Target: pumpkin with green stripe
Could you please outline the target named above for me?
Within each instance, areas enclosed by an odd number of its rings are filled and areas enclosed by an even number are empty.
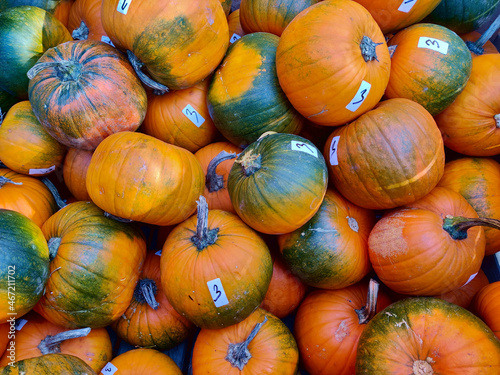
[[[354,284],[366,276],[371,269],[368,253],[368,236],[375,223],[375,215],[373,211],[359,207],[349,201],[333,190],[328,190],[320,208],[312,218],[302,226],[291,233],[283,234],[278,237],[279,246],[285,262],[290,270],[305,283],[314,287],[326,289],[339,289]]]
[[[33,66],[46,50],[59,44],[72,40],[71,35],[64,25],[48,12],[35,6],[21,6],[10,8],[0,13],[0,89],[20,99],[28,99],[28,82],[27,71]]]
[[[28,73],[30,78],[29,89],[29,96],[33,111],[40,122],[51,136],[66,146],[88,150],[93,150],[107,136],[120,131],[135,131],[142,124],[147,108],[147,98],[145,90],[127,59],[116,49],[104,43],[91,40],[82,40],[65,43],[48,50]]]
[[[1,12],[9,8],[21,6],[31,6],[40,8],[45,10],[57,18],[63,25],[67,26],[67,23],[71,7],[76,0],[2,0],[0,3],[0,12]]]
[[[85,375],[95,375],[94,370],[81,359],[75,356],[67,354],[49,354],[30,358],[15,362],[13,366],[10,365],[0,368],[0,375],[25,375],[29,374],[44,375],[58,374]]]
[[[141,231],[131,223],[123,223],[105,216],[103,211],[90,202],[79,201],[70,204],[52,215],[44,224],[42,229],[49,246],[51,263],[50,268],[51,275],[47,283],[46,293],[34,309],[52,323],[71,328],[84,327],[98,328],[106,326],[123,314],[130,303],[146,253],[145,239]]]
[[[326,192],[328,181],[328,173],[324,157],[312,142],[297,135],[281,133],[263,134],[259,139],[248,146],[239,156],[234,163],[228,176],[228,190],[232,204],[239,216],[250,226],[257,231],[269,234],[279,234],[288,233],[304,225],[319,209]]]
[[[0,256],[2,267],[0,274],[0,303],[2,307],[0,311],[0,324],[7,322],[11,317],[19,318],[32,309],[42,296],[49,274],[49,248],[41,230],[33,221],[23,214],[7,209],[0,208]]]
[[[482,320],[467,310],[454,304],[432,297],[416,297],[401,300],[392,304],[379,313],[368,322],[359,340],[356,358],[356,374],[398,374],[421,375],[439,374],[454,375],[496,375],[500,373],[500,341]]]
[[[256,141],[261,134],[267,131],[273,131],[283,133],[299,133],[305,120],[292,106],[280,86],[276,72],[276,53],[279,37],[269,33],[258,32],[245,35],[230,47],[222,63],[216,71],[210,85],[207,98],[209,113],[216,127],[224,137],[239,147],[243,148]]]

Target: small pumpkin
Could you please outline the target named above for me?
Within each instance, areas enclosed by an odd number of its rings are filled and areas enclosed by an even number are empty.
[[[52,374],[69,375],[94,375],[96,374],[92,368],[79,358],[72,355],[55,353],[57,354],[49,354],[37,357],[34,357],[15,362],[13,366],[10,365],[0,368],[0,375],[23,375],[27,374],[48,375]]]
[[[230,44],[232,44],[246,34],[241,25],[240,16],[240,12],[239,8],[230,13],[228,17],[229,40]]]
[[[175,362],[166,354],[154,349],[144,348],[137,348],[125,352],[115,357],[101,370],[100,374],[104,374],[115,372],[121,375],[149,375],[153,374],[158,375],[182,375],[182,372]]]
[[[110,44],[111,42],[103,28],[101,20],[101,0],[75,0],[70,10],[67,27],[72,34],[72,37],[76,40],[88,39],[100,41]]]
[[[500,293],[500,281],[496,281],[484,286],[476,294],[472,303],[472,308],[475,314],[483,320],[500,340],[500,320],[498,316],[498,312],[500,307],[500,301],[499,297]]]
[[[90,201],[91,199],[87,191],[86,184],[86,174],[94,151],[83,150],[75,148],[69,148],[64,159],[63,170],[63,178],[66,186],[70,192],[77,200],[86,201]]]

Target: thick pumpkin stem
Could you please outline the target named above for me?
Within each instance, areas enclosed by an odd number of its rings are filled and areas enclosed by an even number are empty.
[[[147,278],[143,279],[140,279],[137,284],[134,292],[133,296],[136,301],[141,304],[147,303],[152,309],[157,310],[160,304],[156,301],[155,296],[157,292],[157,286],[154,280]]]
[[[54,68],[59,79],[64,82],[71,81],[78,81],[81,74],[82,64],[78,62],[69,60],[64,60],[56,62],[50,62],[36,63],[27,73],[27,75],[30,80],[34,78],[38,73],[45,69]]]
[[[204,196],[200,196],[197,202],[197,229],[196,234],[191,237],[191,240],[195,245],[199,251],[200,251],[213,244],[217,241],[218,234],[219,228],[212,229],[208,230],[208,205]]]
[[[374,60],[378,61],[377,55],[376,52],[376,48],[379,44],[380,45],[384,43],[374,43],[369,37],[365,36],[363,36],[360,45],[362,55],[365,61],[366,62]]]
[[[154,90],[155,95],[161,95],[169,92],[169,88],[166,86],[153,80],[144,73],[141,70],[144,64],[129,50],[127,50],[127,56],[134,70],[141,81],[145,85]]]
[[[443,222],[443,229],[449,233],[451,237],[455,240],[461,240],[467,238],[467,230],[472,227],[477,226],[482,226],[494,228],[500,230],[500,220],[488,218],[467,218],[459,216],[455,216],[447,215]]]
[[[261,168],[261,159],[262,159],[260,154],[253,154],[252,150],[249,150],[249,151],[242,155],[240,160],[236,160],[235,163],[237,163],[241,165],[244,173],[247,177],[253,174]]]
[[[242,372],[244,367],[252,357],[251,353],[248,349],[248,346],[255,337],[267,320],[267,315],[261,323],[257,323],[250,333],[248,337],[243,342],[239,343],[229,343],[227,354],[225,358],[232,366],[237,368]]]
[[[49,335],[42,340],[37,347],[43,355],[50,354],[59,353],[61,352],[60,345],[63,342],[70,339],[85,337],[90,333],[91,329],[92,328],[89,327],[61,332],[53,336]]]
[[[66,206],[66,202],[62,199],[57,189],[54,185],[48,178],[44,177],[40,179],[47,187],[51,193],[55,200],[57,205],[60,209]]]
[[[62,238],[60,237],[51,237],[47,242],[49,250],[49,260],[51,261],[56,257],[58,250],[59,247],[62,241]]]
[[[496,19],[492,22],[488,28],[475,42],[467,41],[466,44],[470,51],[477,55],[481,55],[484,54],[484,49],[483,47],[488,40],[499,30],[500,26],[500,15],[498,15]]]
[[[107,212],[104,212],[103,215],[108,218],[112,219],[119,222],[128,223],[132,222],[134,220],[130,219],[122,218],[118,216],[116,216]]]
[[[88,40],[89,30],[86,24],[82,21],[81,20],[80,26],[76,29],[72,31],[72,35],[73,39],[78,40]]]
[[[229,153],[223,150],[216,156],[211,160],[207,168],[207,172],[206,177],[205,184],[207,188],[210,193],[218,191],[224,187],[224,180],[223,176],[216,173],[216,169],[220,163],[226,160],[232,159],[236,157],[236,153]]]
[[[22,182],[15,182],[3,176],[0,176],[0,188],[4,186],[5,184],[9,183],[15,185],[22,185]]]
[[[367,299],[367,304],[360,309],[355,309],[355,311],[358,316],[359,324],[365,324],[369,322],[373,317],[376,313],[378,292],[379,292],[379,283],[373,279],[370,279],[368,288]]]

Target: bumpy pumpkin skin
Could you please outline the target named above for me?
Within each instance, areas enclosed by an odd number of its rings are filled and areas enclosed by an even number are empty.
[[[110,362],[118,369],[117,374],[130,375],[149,375],[153,374],[158,375],[182,375],[182,372],[175,362],[167,355],[155,349],[143,348],[136,349],[132,349],[117,356]],[[100,372],[104,374],[106,372]]]
[[[500,154],[500,81],[497,77],[500,73],[500,54],[487,54],[473,58],[471,75],[464,89],[450,106],[434,118],[442,134],[445,146],[464,155],[486,157]]]
[[[35,6],[21,6],[8,9],[2,12],[0,18],[0,89],[24,100],[28,99],[28,85],[29,81],[26,73],[33,66],[46,50],[59,44],[72,40],[71,35],[63,24],[48,12]]]
[[[103,28],[101,20],[101,1],[97,0],[76,0],[71,7],[69,15],[67,28],[72,34],[75,39],[90,39],[104,42],[109,44],[110,40]],[[78,30],[81,26],[82,21],[85,25],[87,34],[80,35],[75,34],[75,30]]]
[[[247,147],[238,157],[230,171],[228,178],[228,190],[234,208],[243,221],[259,232],[270,234],[279,234],[288,233],[302,226],[316,213],[320,206],[326,192],[328,181],[328,174],[326,165],[322,155],[313,143],[297,135],[281,133],[265,135]]]
[[[281,87],[294,107],[309,120],[321,125],[334,126],[342,125],[353,120],[374,107],[381,99],[389,79],[391,62],[385,38],[376,22],[367,10],[358,3],[349,0],[321,1],[307,8],[293,19],[282,34],[277,48],[276,61],[277,73]],[[363,54],[361,46],[365,49]]]
[[[15,317],[19,318],[32,309],[42,296],[49,274],[49,250],[45,239],[39,227],[31,220],[22,214],[15,211],[0,208],[0,257],[4,266],[0,274],[1,287],[0,294],[0,302],[3,307],[0,313],[0,324],[7,322],[13,316],[8,313],[16,313]]]
[[[430,297],[420,297],[401,300],[387,307],[368,322],[359,340],[356,361],[356,374],[427,374],[472,375],[478,374],[495,375],[500,372],[500,342],[482,320],[465,309],[439,299]]]
[[[209,87],[207,99],[209,112],[216,127],[224,137],[239,147],[244,148],[258,139],[260,135],[267,131],[296,134],[300,132],[305,119],[295,110],[287,98],[281,87],[276,74],[276,50],[279,40],[278,36],[265,32],[257,32],[245,35],[232,45],[221,64],[214,73]]]
[[[47,375],[51,374],[72,375],[97,375],[92,368],[79,358],[72,355],[64,354],[48,354],[43,356],[26,359],[16,362],[14,366],[8,366],[0,368],[0,375],[23,375],[28,374]]]
[[[91,40],[82,40],[62,44],[47,51],[38,61],[34,68],[40,68],[40,71],[34,70],[29,85],[29,96],[33,111],[40,122],[51,136],[66,146],[90,150],[94,150],[103,139],[118,131],[136,131],[144,119],[147,107],[147,98],[145,90],[125,56],[109,45]],[[55,65],[42,67],[44,63],[56,63]]]
[[[484,286],[475,296],[472,305],[474,313],[482,319],[500,340],[500,321],[498,313],[500,306],[500,281],[496,281]]]
[[[59,238],[61,243],[54,242],[50,246],[52,259],[50,266],[51,275],[46,286],[46,292],[34,310],[51,322],[70,328],[88,327],[97,328],[106,326],[123,314],[130,303],[146,253],[146,246],[143,234],[135,225],[121,222],[105,217],[104,212],[93,203],[80,201],[72,203],[60,210],[46,221],[42,228],[47,242]]]
[[[389,209],[413,202],[427,194],[436,186],[443,174],[445,159],[443,140],[432,116],[420,104],[406,99],[398,98],[383,101],[375,108],[348,125],[334,130],[325,143],[324,153],[330,173],[330,180],[343,196],[358,206],[371,209]]]
[[[144,64],[144,68],[154,80],[174,90],[182,89],[190,87],[201,81],[213,72],[222,59],[229,44],[227,17],[221,4],[220,0],[198,0],[194,2],[182,0],[167,1],[167,3],[145,0],[137,0],[127,3],[122,3],[118,0],[104,0],[102,4],[101,18],[104,29],[115,46],[123,51],[131,50],[140,61]],[[121,10],[123,5],[127,10]],[[125,4],[129,5],[128,9]]]
[[[391,73],[385,94],[386,98],[405,98],[410,99],[424,106],[432,115],[436,115],[448,107],[464,88],[470,76],[472,65],[472,57],[464,41],[455,33],[442,26],[431,24],[420,23],[411,26],[397,33],[388,42],[389,48],[394,48],[391,58]]]

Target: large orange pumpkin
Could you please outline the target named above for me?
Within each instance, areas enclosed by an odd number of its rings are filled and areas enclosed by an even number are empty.
[[[500,340],[500,321],[498,313],[500,306],[500,281],[495,281],[483,287],[475,296],[472,305],[473,311],[486,323]]]

